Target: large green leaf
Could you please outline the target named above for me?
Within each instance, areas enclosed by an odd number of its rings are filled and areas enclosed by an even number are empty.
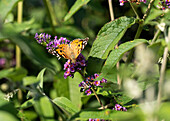
[[[77,0],[74,4],[66,15],[64,19],[64,21],[66,21],[74,14],[83,6],[87,4],[90,0]]]
[[[35,83],[38,82],[37,78],[34,76],[27,76],[25,77],[24,77],[22,81],[24,86],[30,85]]]
[[[43,68],[39,74],[38,73],[37,80],[39,80],[39,85],[42,89],[43,87],[43,76],[46,69],[45,67],[44,70]]]
[[[135,19],[131,17],[132,18],[125,17],[121,17],[104,25],[99,32],[95,41],[94,42],[90,52],[89,55],[87,68],[87,72],[90,74],[96,73],[100,73],[104,62],[108,55],[110,51],[114,49],[115,46],[118,42],[123,36],[128,28],[132,26],[135,22]],[[97,67],[96,65],[97,63]],[[110,72],[112,72],[111,70]]]
[[[92,119],[98,119],[103,120],[101,119],[107,120],[111,120],[118,121],[116,120],[120,121],[123,120],[125,121],[130,120],[134,118],[132,113],[124,112],[120,111],[116,111],[108,109],[106,110],[96,110],[90,111],[86,110],[82,111],[76,115],[71,118],[71,120],[84,120],[82,121]]]
[[[0,111],[0,120],[3,121],[20,121],[18,119],[11,114],[5,111]]]
[[[3,36],[4,37],[9,39],[20,47],[21,49],[31,60],[44,66],[47,67],[53,71],[57,71],[58,65],[57,67],[58,63],[57,63],[54,65],[46,55],[45,57],[45,51],[44,54],[42,48],[40,48],[36,42],[35,40],[34,42],[34,38],[30,38],[23,36],[15,30],[15,26],[14,26],[11,24],[5,24],[2,29],[1,33]]]
[[[11,114],[16,115],[18,111],[15,109],[17,108],[15,108],[13,103],[8,101],[4,99],[5,95],[0,91],[0,110],[3,111],[7,112]],[[0,118],[1,116],[2,116],[1,114]],[[0,120],[1,120],[2,119],[0,119]]]
[[[136,40],[128,42],[125,43],[120,45],[119,48],[114,49],[110,54],[106,61],[104,66],[103,67],[101,73],[102,71],[101,77],[103,77],[107,76],[110,72],[115,67],[116,63],[120,60],[124,53],[128,51],[138,45],[143,44],[141,43],[145,43],[148,41],[144,39],[136,39]]]
[[[0,71],[0,80],[2,78],[6,78],[4,77],[11,79],[13,81],[21,81],[23,77],[25,77],[27,74],[27,70],[24,68],[9,68],[11,69],[7,69]]]
[[[57,73],[54,77],[54,86],[55,92],[56,92],[58,97],[65,97],[69,99],[70,99],[69,90],[69,82],[68,78],[66,79],[64,79],[64,78],[63,74],[64,76],[63,70],[61,73]]]
[[[74,104],[75,105],[80,108],[81,108],[82,103],[81,102],[81,96],[80,87],[77,85],[79,85],[81,81],[83,81],[82,77],[78,72],[74,74],[74,78],[69,77],[69,85],[70,99]]]
[[[118,42],[123,36],[127,29],[132,26],[135,22],[135,20],[132,16],[131,18],[125,17],[121,17],[104,25],[101,29],[97,35],[97,37],[93,44],[93,45],[90,52],[89,56],[98,58],[102,59],[106,59],[111,49],[112,50],[113,50],[115,46]]]
[[[5,18],[9,12],[13,9],[14,6],[16,6],[18,1],[21,1],[19,0],[1,0],[0,3],[0,18],[3,22],[5,19]]]
[[[45,96],[38,98],[34,98],[34,102],[33,105],[36,111],[39,115],[41,119],[41,120],[46,121],[54,121],[54,111],[51,103],[49,99]]]
[[[75,104],[66,98],[64,97],[57,97],[59,98],[55,98],[53,101],[54,103],[62,109],[72,114],[74,114],[78,112],[80,110],[74,105]]]

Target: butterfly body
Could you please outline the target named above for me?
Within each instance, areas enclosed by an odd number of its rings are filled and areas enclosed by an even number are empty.
[[[69,59],[73,62],[71,63],[75,63],[78,56],[84,48],[86,45],[89,38],[84,38],[86,39],[77,39],[73,40],[70,44],[62,44],[60,45],[56,48],[55,48],[54,52],[55,50],[55,54],[60,60],[61,56],[67,59]]]

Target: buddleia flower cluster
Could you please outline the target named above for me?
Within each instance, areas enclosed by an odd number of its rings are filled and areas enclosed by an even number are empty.
[[[124,3],[129,2],[133,3],[140,4],[141,2],[146,3],[146,0],[119,0],[120,4],[121,7],[122,5],[123,7]]]
[[[83,92],[85,92],[86,95],[90,95],[92,92],[91,88],[97,89],[95,88],[99,87],[103,87],[101,85],[102,83],[106,83],[108,81],[106,79],[102,78],[102,80],[95,81],[96,78],[100,76],[98,74],[94,74],[94,75],[88,77],[83,81],[79,84],[79,87],[81,87],[80,91]]]
[[[46,47],[46,48],[50,54],[55,55],[56,55],[54,49],[55,51],[55,48],[61,44],[69,44],[70,42],[70,40],[69,40],[64,37],[60,37],[58,40],[56,35],[53,40],[52,38],[51,40],[51,35],[44,33],[42,33],[38,35],[38,33],[36,33],[34,38],[35,38],[38,43]],[[74,73],[77,71],[80,71],[81,70],[86,66],[87,62],[85,58],[82,54],[79,54],[79,55],[76,60],[76,63],[71,63],[71,60],[68,60],[64,65],[64,71],[65,69],[64,78],[66,79],[68,76],[73,77],[74,77]]]
[[[157,5],[158,8],[162,10],[165,10],[170,8],[170,0],[160,0],[159,5]]]
[[[71,60],[68,60],[64,65],[64,70],[66,70],[64,74],[64,75],[65,80],[68,76],[73,77],[74,77],[74,73],[77,71],[81,71],[87,64],[87,62],[84,56],[80,53],[76,60],[76,63],[71,63]]]
[[[128,110],[124,107],[118,104],[116,104],[114,108],[113,109],[113,110],[120,111],[126,111]]]
[[[49,52],[54,55],[52,52],[52,50],[56,48],[58,45],[63,44],[69,44],[70,42],[71,41],[67,39],[64,37],[60,37],[58,40],[56,35],[53,40],[52,38],[51,40],[51,35],[44,33],[42,33],[38,35],[38,33],[36,33],[34,38],[36,39],[38,43],[44,46],[46,46],[46,48],[48,51]]]

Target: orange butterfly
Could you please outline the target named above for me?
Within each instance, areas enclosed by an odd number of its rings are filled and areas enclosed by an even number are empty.
[[[62,44],[56,47],[58,48],[55,48],[54,53],[60,60],[61,56],[67,59],[69,59],[73,62],[71,63],[75,63],[78,56],[87,44],[87,42],[89,39],[90,38],[86,38],[84,39],[77,39],[73,40],[70,44]]]

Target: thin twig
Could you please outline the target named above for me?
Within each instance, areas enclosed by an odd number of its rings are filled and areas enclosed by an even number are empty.
[[[91,86],[91,89],[96,97],[98,101],[103,108],[104,110],[105,108],[102,103],[98,96],[97,95],[97,94],[93,88]]]
[[[44,3],[47,11],[48,17],[49,15],[50,22],[52,29],[52,30],[55,34],[55,26],[57,26],[58,25],[54,12],[52,5],[50,0],[43,0]]]
[[[161,32],[161,31],[162,30],[158,29],[155,34],[153,40],[152,38],[151,44],[153,44],[158,37]]]
[[[165,47],[163,57],[163,62],[161,68],[159,82],[158,89],[159,87],[157,100],[158,106],[159,107],[160,107],[162,94],[163,86],[162,88],[163,84],[165,73],[166,66],[168,53],[168,47]]]
[[[91,89],[96,97],[98,101],[103,108],[104,109],[105,109],[101,101],[97,95],[97,94],[93,88],[91,86]],[[78,71],[82,76],[84,80],[86,79],[84,75],[81,71]]]
[[[114,14],[112,4],[112,0],[108,0],[109,8],[109,9],[111,20],[114,20]]]
[[[128,3],[129,1],[131,8],[132,6],[132,9],[134,12],[137,18],[137,19],[141,19],[140,18],[132,4],[131,1],[128,0]]]
[[[151,0],[149,4],[145,14],[144,13],[143,20],[145,20],[147,18],[153,5],[155,0]]]

